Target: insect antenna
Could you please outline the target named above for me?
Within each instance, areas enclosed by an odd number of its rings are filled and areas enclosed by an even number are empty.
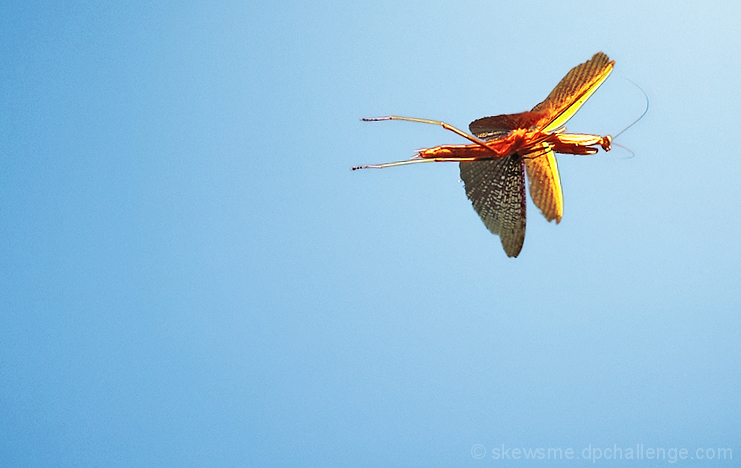
[[[646,102],[646,107],[642,114],[634,121],[613,137],[615,139],[643,118],[647,113],[649,109],[649,98],[646,92],[637,84],[628,78],[624,78],[638,88],[643,94]],[[617,145],[626,149],[623,145]]]

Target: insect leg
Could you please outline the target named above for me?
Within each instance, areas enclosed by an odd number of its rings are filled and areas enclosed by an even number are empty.
[[[445,129],[457,134],[468,140],[481,146],[487,148],[496,153],[495,151],[487,146],[485,141],[475,137],[451,125],[441,121],[409,117],[397,116],[394,115],[390,116],[373,118],[362,118],[361,121],[376,121],[395,120],[415,122],[435,125],[439,125]]]

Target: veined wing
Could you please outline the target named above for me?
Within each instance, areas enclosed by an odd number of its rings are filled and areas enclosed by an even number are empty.
[[[530,111],[521,113],[509,114],[504,114],[488,117],[481,118],[474,121],[469,125],[470,132],[477,137],[486,140],[504,137],[508,135],[511,131],[522,128],[527,129],[533,126],[544,115]]]
[[[472,202],[474,208],[488,229],[493,233],[500,236],[502,245],[507,255],[515,258],[520,252],[524,242],[526,223],[526,206],[523,161],[519,155],[515,154],[500,159],[465,162],[460,162],[460,170],[461,178],[464,182],[467,196]]]
[[[554,220],[559,224],[563,211],[563,198],[558,168],[555,156],[551,146],[546,143],[541,143],[529,153],[522,156],[525,162],[526,169],[529,185],[530,194],[533,201],[548,221]]]
[[[550,132],[564,125],[580,108],[586,101],[606,79],[612,71],[615,62],[610,60],[606,54],[598,51],[590,60],[575,67],[562,79],[545,100],[533,108],[533,112],[544,112],[545,116],[537,123],[542,132]]]

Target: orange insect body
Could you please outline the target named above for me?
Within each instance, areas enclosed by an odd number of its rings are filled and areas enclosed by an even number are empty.
[[[487,141],[484,147],[478,144],[462,145],[445,145],[418,150],[417,157],[425,159],[432,159],[438,162],[489,159],[505,156],[521,151],[530,152],[535,144],[546,143],[551,146],[554,152],[561,153],[583,155],[597,154],[598,150],[594,145],[599,145],[606,151],[610,151],[612,138],[608,135],[603,137],[598,135],[558,133],[546,133],[521,129],[515,129],[505,137]]]
[[[419,150],[417,154],[418,157],[428,159],[435,159],[436,161],[455,160],[466,160],[489,159],[506,156],[514,153],[525,146],[529,142],[533,140],[535,132],[531,132],[525,129],[515,129],[506,136],[485,142],[485,145],[474,144],[466,145],[445,145],[432,148]]]
[[[414,163],[452,161],[460,162],[460,172],[468,197],[484,223],[491,232],[500,236],[503,247],[508,256],[517,257],[524,242],[526,218],[525,172],[528,178],[531,197],[546,219],[561,222],[563,202],[559,175],[554,153],[586,155],[598,153],[598,146],[606,151],[610,150],[612,140],[610,136],[565,133],[564,125],[608,77],[615,64],[602,52],[593,55],[592,59],[573,68],[561,81],[545,100],[528,112],[500,115],[478,119],[470,124],[471,135],[443,122],[424,119],[394,116],[364,120],[404,120],[439,125],[471,141],[465,145],[446,145],[422,149],[410,160],[376,165],[360,166],[352,168],[381,168]]]

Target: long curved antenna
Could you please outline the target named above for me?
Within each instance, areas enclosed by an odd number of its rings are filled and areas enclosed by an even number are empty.
[[[453,126],[441,121],[409,117],[391,115],[391,116],[372,118],[361,118],[361,121],[367,121],[365,122],[376,121],[395,120],[415,122],[435,125],[439,125],[445,129],[457,134],[462,137],[485,148],[486,148],[499,156],[491,147],[487,146],[485,141],[475,137]]]
[[[646,102],[646,107],[643,113],[633,122],[626,127],[621,131],[611,138],[615,139],[643,118],[647,113],[649,109],[649,98],[646,92],[637,84],[628,78],[624,78],[630,82],[638,88],[643,94],[645,98]]]
[[[630,156],[625,157],[620,159],[631,159],[635,156],[635,152],[633,151],[629,148],[625,146],[618,143],[614,143],[616,144],[614,145],[622,148],[630,153]]]

